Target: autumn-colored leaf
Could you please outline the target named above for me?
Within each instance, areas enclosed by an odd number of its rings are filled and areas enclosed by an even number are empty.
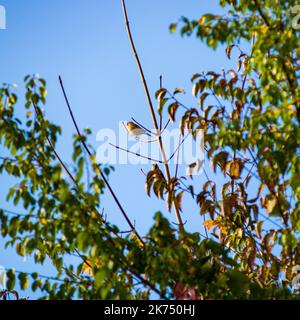
[[[94,277],[94,276],[91,264],[91,260],[89,259],[88,259],[83,263],[81,272],[84,274],[88,274],[89,276]]]
[[[213,220],[207,220],[203,222],[203,226],[205,227],[209,230],[214,226],[219,226],[219,221]]]
[[[201,296],[198,291],[194,288],[190,288],[185,286],[182,282],[177,282],[174,287],[174,295],[176,300],[199,300]]]
[[[229,46],[226,48],[226,54],[229,60],[230,58],[231,60],[231,51],[232,49],[235,45],[234,44]]]
[[[232,161],[230,165],[230,176],[236,179],[240,178],[240,163],[237,161]]]

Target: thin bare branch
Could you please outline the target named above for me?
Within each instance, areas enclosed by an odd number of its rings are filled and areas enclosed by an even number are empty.
[[[111,146],[123,151],[134,155],[148,160],[163,164],[164,163],[160,160],[158,160],[145,156],[144,156],[139,153],[133,152],[124,148],[121,147],[113,144],[111,143],[108,144],[111,145]]]
[[[133,122],[134,122],[143,129],[147,132],[152,135],[154,133],[150,132],[152,131],[148,129],[135,119],[133,117],[131,118]]]
[[[136,230],[131,221],[126,213],[117,197],[104,174],[103,173],[99,165],[97,163],[96,165],[97,170],[98,168],[98,172],[105,184],[109,190],[114,200],[126,221],[128,225],[129,225],[133,232],[141,242],[144,246],[144,241]],[[59,75],[59,80],[60,84],[64,97],[65,101],[74,125],[76,129],[77,133],[84,148],[88,154],[92,162],[94,162],[92,153],[85,142],[83,137],[80,131],[77,123],[74,116],[68,99],[65,90],[61,77]]]
[[[130,29],[128,17],[126,7],[125,0],[122,0],[122,4],[127,33],[130,41],[131,46],[135,59],[137,63],[139,72],[146,96],[148,103],[152,119],[152,120],[155,130],[159,131],[159,125],[158,125],[152,102],[147,84],[141,64],[139,57],[137,53]],[[170,183],[171,179],[169,168],[168,164],[167,164],[165,152],[161,136],[159,136],[158,141],[161,153],[162,159],[163,160],[166,174],[168,183]],[[173,202],[173,207],[175,212],[176,218],[181,229],[183,229],[183,225],[181,216],[179,210],[175,204]]]
[[[163,120],[162,113],[159,114],[160,120],[159,129],[161,133],[162,128],[162,124]],[[160,75],[160,85],[159,86],[161,90],[162,88],[162,75]]]

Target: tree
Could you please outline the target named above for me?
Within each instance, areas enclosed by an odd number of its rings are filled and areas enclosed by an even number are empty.
[[[55,149],[61,129],[44,118],[41,106],[46,103],[46,81],[30,76],[25,77],[27,118],[25,124],[18,119],[16,106],[17,98],[14,88],[9,85],[3,85],[0,92],[1,104],[0,138],[10,155],[1,160],[0,171],[16,178],[19,186],[9,189],[7,199],[23,206],[28,214],[13,216],[0,210],[1,233],[20,255],[33,254],[37,263],[42,263],[48,255],[57,270],[57,278],[44,280],[35,273],[31,274],[8,272],[7,290],[13,290],[17,276],[23,289],[31,285],[33,290],[40,288],[48,299],[80,298],[87,299],[107,298],[146,299],[155,296],[166,299],[284,299],[297,298],[297,289],[292,287],[295,268],[300,262],[299,232],[300,228],[300,176],[299,143],[300,138],[299,39],[299,31],[293,29],[291,9],[297,2],[278,0],[221,0],[220,5],[228,9],[228,15],[205,14],[195,21],[184,17],[169,26],[173,33],[179,28],[181,35],[194,35],[213,49],[226,43],[226,54],[229,59],[237,53],[237,68],[219,73],[212,71],[199,72],[192,76],[193,95],[198,103],[197,107],[184,106],[180,101],[181,89],[160,88],[156,93],[159,109],[155,110],[129,25],[125,4],[123,0],[124,15],[129,38],[141,77],[154,127],[159,130],[158,116],[167,115],[182,130],[189,129],[195,139],[200,129],[204,132],[206,156],[213,166],[213,176],[209,177],[205,170],[206,180],[198,191],[199,179],[195,177],[184,182],[171,171],[164,155],[164,146],[161,138],[157,138],[162,157],[164,173],[157,164],[147,173],[146,188],[164,201],[177,218],[178,228],[173,227],[161,212],[156,213],[153,226],[145,236],[141,236],[128,217],[108,181],[112,168],[96,164],[94,151],[88,144],[89,130],[81,132],[77,125],[61,79],[62,91],[76,131],[73,146],[73,170],[68,169]],[[209,217],[204,223],[206,234],[188,233],[181,219],[182,201],[189,196],[198,205],[200,215]],[[103,218],[99,199],[106,190],[111,194],[120,212],[125,218],[131,231],[123,237],[118,228]],[[66,265],[63,258],[70,253],[80,257],[81,262],[78,266]],[[91,165],[92,179],[88,189],[83,179],[85,167]],[[191,164],[190,170],[195,170],[195,164]]]

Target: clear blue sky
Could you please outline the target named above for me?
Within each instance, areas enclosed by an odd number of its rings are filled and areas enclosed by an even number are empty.
[[[70,159],[71,145],[71,137],[74,132],[59,87],[57,76],[62,75],[75,114],[81,128],[90,127],[95,134],[102,128],[117,129],[120,120],[128,119],[133,116],[150,127],[151,120],[142,87],[125,30],[120,0],[25,0],[1,0],[0,4],[6,6],[7,18],[7,30],[0,30],[0,43],[1,67],[0,82],[15,83],[22,89],[23,77],[27,74],[37,73],[47,80],[49,94],[46,109],[46,116],[63,127],[63,136],[60,141],[58,150],[66,162]],[[135,41],[152,94],[157,90],[159,83],[159,74],[164,76],[164,86],[169,88],[182,87],[191,92],[190,78],[194,73],[206,70],[219,70],[230,65],[222,48],[215,52],[209,49],[194,38],[182,38],[177,34],[172,36],[167,27],[183,15],[195,19],[205,12],[222,13],[217,0],[205,1],[154,0],[150,1],[127,0],[128,13]],[[145,177],[141,174],[139,166],[117,165],[116,170],[110,178],[111,183],[129,215],[136,223],[137,229],[143,234],[150,228],[154,213],[159,210],[169,217],[164,203],[148,198],[144,192]],[[0,245],[0,264],[6,267],[29,272],[38,271],[43,274],[53,274],[53,270],[47,262],[44,266],[36,266],[29,257],[26,261],[13,253],[13,249],[4,250],[2,239]],[[126,229],[124,222],[107,192],[102,201],[109,220]],[[201,221],[197,208],[186,202],[184,219],[188,219],[188,229],[195,230],[201,229]],[[15,209],[3,200],[11,181],[2,177],[0,196],[3,209]],[[27,290],[26,294],[32,298],[37,296]],[[90,142],[97,148],[95,136]],[[185,97],[187,103],[196,101]]]

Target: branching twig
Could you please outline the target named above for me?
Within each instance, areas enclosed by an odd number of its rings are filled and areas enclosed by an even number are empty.
[[[163,164],[163,161],[151,158],[151,157],[144,156],[139,153],[128,150],[119,146],[115,145],[111,143],[109,143],[109,145],[115,148],[128,153],[148,160]]]
[[[96,164],[96,168],[98,169],[98,172],[105,184],[109,190],[114,200],[126,221],[134,233],[144,246],[144,241],[136,230],[128,216],[124,210],[113,190],[104,174],[103,173],[98,164]],[[69,101],[67,97],[61,77],[59,75],[59,80],[60,84],[64,97],[65,101],[74,125],[81,142],[84,148],[88,154],[92,162],[94,161],[93,156],[89,148],[85,142],[83,137],[80,131],[77,123],[73,114]]]
[[[180,134],[179,143],[177,147],[173,153],[171,155],[166,161],[166,163],[161,160],[154,159],[150,157],[139,154],[141,153],[134,152],[116,145],[110,143],[108,144],[115,148],[128,153],[151,161],[163,164],[168,164],[172,159],[176,153],[179,149],[180,147],[188,136],[188,135],[185,137],[180,141],[181,136]],[[175,178],[177,175],[176,173]]]
[[[262,10],[257,0],[254,0],[256,6],[261,17],[267,26],[271,26],[270,25],[269,21],[267,17]]]
[[[148,103],[152,119],[153,124],[156,131],[159,131],[159,127],[154,110],[152,102],[147,84],[141,64],[139,57],[137,53],[130,29],[125,2],[125,0],[122,0],[122,4],[127,33],[130,41],[131,46],[135,59],[137,63],[139,72],[146,96]],[[167,164],[165,152],[161,136],[159,136],[158,141],[161,153],[162,159],[164,163],[165,171],[168,183],[170,183],[171,179],[169,168],[168,164]],[[177,221],[181,229],[183,229],[183,225],[181,216],[179,210],[173,202],[173,206],[175,213]]]

